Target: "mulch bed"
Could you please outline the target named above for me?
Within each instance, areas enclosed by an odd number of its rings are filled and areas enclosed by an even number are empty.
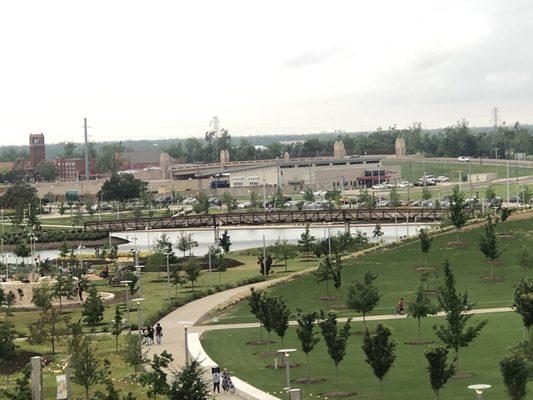
[[[289,368],[291,369],[300,367],[301,365],[297,363],[289,363]],[[278,364],[277,369],[280,370],[287,368],[284,362]],[[274,369],[274,365],[272,364],[270,364],[264,367],[267,368]]]
[[[257,340],[255,341],[251,341],[244,343],[247,345],[263,345],[272,344],[276,342],[271,340]]]
[[[504,277],[500,276],[481,276],[480,279],[484,281],[495,282],[502,282],[506,279]]]
[[[346,305],[342,304],[334,304],[329,307],[330,309],[340,311],[348,310],[349,309]]]
[[[9,373],[10,374],[21,371],[30,361],[31,358],[35,356],[41,356],[41,354],[39,353],[23,350],[18,350],[14,356],[9,359],[9,365],[0,368],[0,373],[5,374]],[[51,356],[43,356],[42,361],[45,366],[51,363],[53,359]]]
[[[276,356],[280,355],[277,351],[273,350],[275,351],[268,351],[258,352],[252,353],[253,356],[258,355],[267,357],[266,356],[272,357],[270,356]]]
[[[447,243],[447,247],[452,248],[463,248],[467,247],[468,243],[469,242],[463,241],[450,241],[448,242]]]
[[[468,379],[472,378],[476,376],[476,374],[467,372],[458,372],[452,376],[452,379]]]
[[[331,301],[338,300],[338,297],[336,296],[332,296],[326,295],[328,296],[321,296],[316,298],[317,300],[326,301]]]
[[[423,345],[432,344],[435,342],[431,340],[425,340],[423,339],[419,341],[412,341],[404,342],[404,344],[409,345]]]
[[[498,238],[506,240],[507,239],[513,239],[515,236],[513,234],[505,233],[499,233],[497,234],[496,234]]]
[[[499,260],[485,260],[486,263],[490,265],[495,265],[493,266],[502,265],[503,263],[503,261]]]
[[[437,295],[439,294],[439,290],[433,289],[427,289],[423,291],[428,295]]]
[[[292,383],[303,384],[310,384],[323,383],[327,381],[327,379],[323,378],[298,378],[300,379],[291,380]]]
[[[353,392],[349,392],[331,391],[333,392],[329,392],[319,393],[319,395],[328,398],[343,398],[352,397],[357,395],[357,392],[351,391]]]
[[[427,266],[429,267],[427,267],[423,266],[419,266],[415,268],[415,271],[419,273],[430,272],[434,272],[436,271],[436,267]]]

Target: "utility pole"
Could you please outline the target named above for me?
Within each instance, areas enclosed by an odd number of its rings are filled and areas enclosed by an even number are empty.
[[[88,146],[88,133],[87,118],[84,118],[84,146],[85,166],[85,179],[88,180],[90,179],[89,155]]]
[[[498,107],[494,107],[493,110],[493,121],[492,119],[494,130],[496,131],[498,127]]]
[[[498,147],[495,146],[493,149],[495,153],[495,159],[498,159]]]
[[[509,160],[507,160],[506,165],[507,183],[507,201],[509,204],[510,200],[510,185],[509,168]]]

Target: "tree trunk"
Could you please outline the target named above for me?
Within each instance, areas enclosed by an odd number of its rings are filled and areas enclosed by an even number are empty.
[[[366,316],[365,312],[361,313],[363,314],[363,321],[365,329],[367,328],[366,321]]]
[[[421,343],[421,320],[419,316],[418,321],[418,343]]]
[[[118,353],[118,335],[115,335],[115,348],[117,355]]]
[[[267,351],[270,351],[271,333],[272,332],[268,331],[267,349]]]
[[[491,279],[495,278],[494,277],[494,260],[490,260],[489,263],[490,261],[491,269]]]
[[[456,228],[456,242],[459,242],[459,228]]]
[[[425,262],[425,266],[427,269],[428,265],[427,258],[427,254],[424,255]]]
[[[85,386],[85,400],[89,400],[89,387],[87,386]]]
[[[335,382],[336,380],[335,384],[337,388],[338,386],[338,367],[336,363],[335,365]]]
[[[380,399],[383,399],[383,383],[382,379],[379,380],[380,386]]]
[[[306,378],[309,379],[309,355],[310,354],[306,353]]]
[[[288,268],[287,259],[285,259],[285,272],[288,272]]]

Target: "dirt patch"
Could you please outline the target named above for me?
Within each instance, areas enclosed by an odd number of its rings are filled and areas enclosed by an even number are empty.
[[[352,397],[357,395],[357,392],[351,391],[353,392],[349,392],[331,391],[333,392],[329,392],[319,393],[319,395],[328,398],[345,398]]]
[[[507,240],[509,239],[513,239],[515,236],[513,234],[505,233],[501,233],[497,234],[497,237],[501,239]]]
[[[327,379],[323,378],[298,378],[300,379],[291,380],[292,383],[303,384],[312,384],[323,383],[327,381]]]
[[[349,309],[346,305],[342,304],[334,304],[329,307],[330,309],[340,311],[344,311]]]
[[[452,379],[468,379],[472,378],[476,376],[476,374],[467,372],[457,372],[453,377],[452,375]]]
[[[493,276],[481,276],[480,279],[484,281],[493,282],[502,282],[506,279],[505,278],[501,276],[496,276],[497,275]]]
[[[328,295],[324,296],[320,296],[316,298],[317,300],[324,301],[333,301],[338,300],[338,298],[337,296],[333,296]]]
[[[423,266],[419,266],[415,268],[415,271],[419,273],[435,272],[436,271],[436,267],[427,266],[429,267],[427,267]]]
[[[439,294],[439,290],[429,289],[423,291],[425,292],[425,293],[430,296],[438,296]]]
[[[503,263],[503,261],[499,260],[485,260],[485,264],[486,263],[490,265],[496,266],[504,264]]]
[[[423,345],[432,344],[435,342],[431,340],[426,340],[422,339],[419,341],[412,341],[404,342],[404,344],[409,345]]]
[[[262,352],[256,352],[251,354],[254,356],[258,355],[262,356],[267,357],[275,356],[279,356],[279,353],[276,351],[264,351]]]
[[[447,243],[447,247],[452,248],[463,248],[467,247],[468,243],[469,242],[463,241],[450,241],[448,242]]]
[[[289,363],[289,368],[291,368],[291,369],[300,367],[301,365],[297,363]],[[280,363],[279,365],[278,363],[277,369],[280,370],[285,369],[286,367],[285,363]],[[270,364],[264,367],[267,368],[274,369],[274,365],[272,364]]]
[[[272,344],[276,342],[271,340],[257,340],[255,341],[251,341],[244,343],[247,345],[263,345]]]

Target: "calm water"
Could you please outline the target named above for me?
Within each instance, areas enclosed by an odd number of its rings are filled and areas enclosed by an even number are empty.
[[[287,239],[288,243],[296,244],[301,234],[305,231],[305,227],[267,227],[241,228],[228,228],[232,243],[231,250],[239,250],[262,247],[264,234],[266,246],[273,244],[278,238]],[[171,231],[134,231],[113,233],[113,236],[126,239],[130,242],[119,246],[119,251],[125,252],[135,248],[144,251],[151,250],[154,243],[162,234],[166,234],[175,245],[182,230],[173,230]],[[382,224],[383,238],[385,242],[395,241],[397,237],[418,235],[419,229],[426,227],[426,225],[405,224],[391,225]],[[194,255],[203,255],[207,253],[209,244],[214,243],[214,231],[210,229],[198,229],[196,230],[184,230],[182,231],[191,234],[193,239],[200,245],[192,250]],[[332,236],[344,231],[344,226],[315,226],[310,227],[311,234],[320,240],[328,237],[328,231]],[[351,227],[351,233],[355,234],[357,230],[366,233],[371,241],[375,241],[372,235],[375,225],[359,225]],[[43,250],[35,253],[43,259],[48,258],[52,259],[58,256],[59,250]],[[10,262],[20,262],[13,254],[8,253],[5,258]],[[89,254],[95,253],[92,247],[76,251]]]

